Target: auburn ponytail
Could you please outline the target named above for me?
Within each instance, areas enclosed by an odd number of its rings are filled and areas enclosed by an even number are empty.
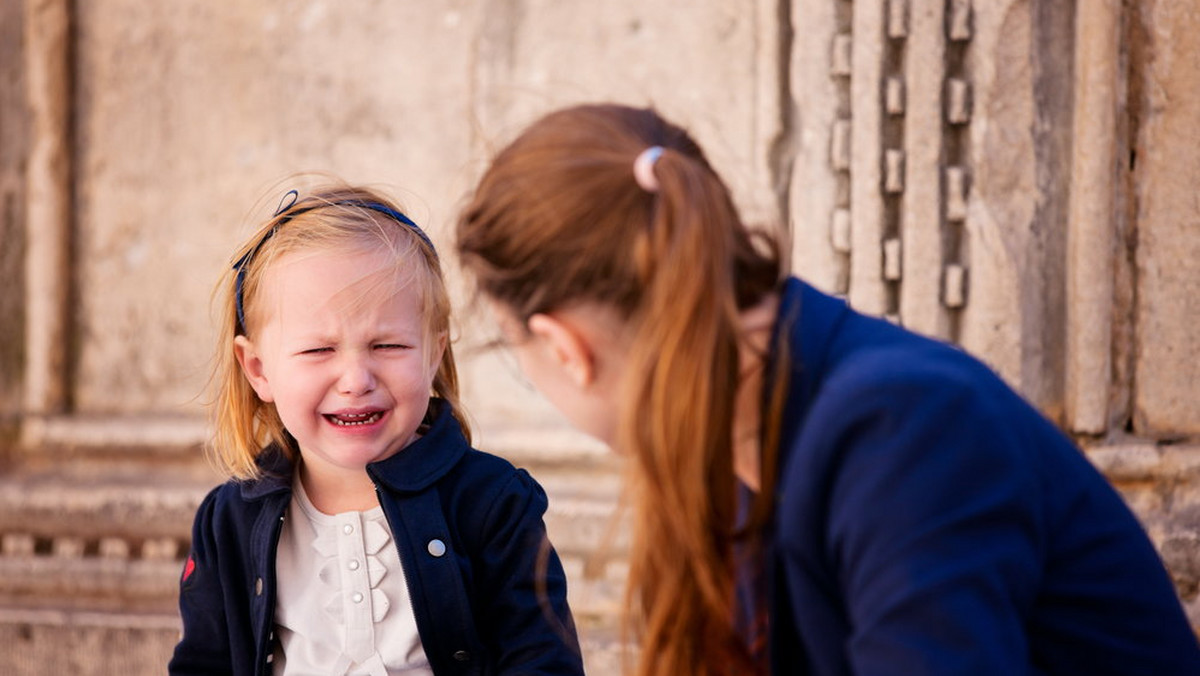
[[[654,217],[640,238],[636,259],[644,291],[632,347],[619,446],[632,456],[635,509],[631,547],[631,604],[641,606],[643,660],[638,673],[713,674],[752,673],[752,663],[734,628],[732,541],[735,512],[735,484],[731,452],[734,400],[738,387],[738,313],[732,266],[733,243],[730,228],[711,227],[710,221],[736,222],[736,214],[716,176],[703,165],[668,149],[654,167],[659,184]]]
[[[589,105],[563,110],[543,117],[497,155],[458,222],[456,242],[461,261],[485,296],[506,306],[519,321],[579,302],[596,302],[615,309],[633,330],[616,443],[631,460],[627,485],[634,507],[627,606],[630,612],[627,626],[641,647],[638,676],[751,674],[763,672],[736,625],[734,546],[739,540],[732,444],[734,404],[739,385],[739,314],[775,290],[783,275],[773,239],[755,236],[741,223],[727,189],[687,133],[648,110],[612,105]],[[654,145],[664,149],[655,162],[649,191],[634,177],[634,159]],[[764,447],[764,480],[772,476],[774,449]],[[764,498],[752,513],[767,514],[771,486],[764,483]]]

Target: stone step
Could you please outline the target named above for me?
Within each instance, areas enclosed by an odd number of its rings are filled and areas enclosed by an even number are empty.
[[[6,676],[41,676],[45,674],[70,674],[74,676],[157,676],[163,673],[179,636],[178,618],[174,614],[156,613],[112,613],[69,610],[22,610],[0,609],[0,672]],[[617,631],[599,631],[580,626],[580,639],[586,674],[620,674],[620,644]]]
[[[70,610],[17,610],[2,608],[0,614],[0,670],[5,676],[39,676],[43,674],[71,674],[75,676],[148,676],[163,674],[179,636],[179,622],[176,615],[164,613],[119,613]]]
[[[139,462],[109,462],[88,464],[84,462],[53,471],[27,467],[0,477],[0,603],[40,599],[72,599],[82,607],[173,608],[177,577],[189,546],[191,524],[197,504],[219,479],[208,470],[194,467],[149,469]],[[581,462],[547,461],[548,453],[514,454],[518,463],[528,467],[546,489],[549,499],[546,526],[570,573],[573,595],[578,592],[579,606],[593,616],[605,615],[623,578],[621,559],[625,550],[627,530],[615,516],[620,476],[606,454]]]

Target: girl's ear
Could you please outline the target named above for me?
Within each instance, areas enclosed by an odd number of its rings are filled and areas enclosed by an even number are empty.
[[[265,374],[262,360],[253,343],[243,335],[235,336],[234,347],[235,355],[246,378],[260,399],[264,402],[273,402],[273,396],[269,381]]]
[[[595,381],[595,351],[585,335],[577,326],[559,317],[541,313],[530,316],[527,326],[534,339],[546,352],[550,359],[550,363],[559,367],[578,387],[587,387]]]

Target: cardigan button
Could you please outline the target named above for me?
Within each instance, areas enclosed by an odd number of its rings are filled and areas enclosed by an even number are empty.
[[[263,581],[261,577],[257,577],[255,584],[255,592],[256,596],[261,596],[263,591]]]
[[[446,552],[446,545],[439,539],[432,539],[427,546],[427,550],[432,557],[442,557]]]
[[[469,652],[464,650],[460,650],[453,653],[453,660],[460,662],[465,662],[469,661],[471,657]]]

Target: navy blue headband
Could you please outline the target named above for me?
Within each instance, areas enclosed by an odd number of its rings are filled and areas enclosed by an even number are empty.
[[[437,257],[437,253],[430,238],[417,224],[404,214],[381,203],[357,200],[344,200],[332,202],[324,202],[296,210],[281,217],[262,237],[251,249],[234,263],[233,269],[237,271],[235,283],[235,301],[238,323],[238,333],[246,334],[243,304],[243,290],[246,270],[254,257],[261,248],[284,224],[303,213],[330,206],[351,206],[371,210],[387,216],[400,223],[410,227]],[[274,215],[276,217],[294,206],[298,199],[298,191],[290,190],[284,196]]]

